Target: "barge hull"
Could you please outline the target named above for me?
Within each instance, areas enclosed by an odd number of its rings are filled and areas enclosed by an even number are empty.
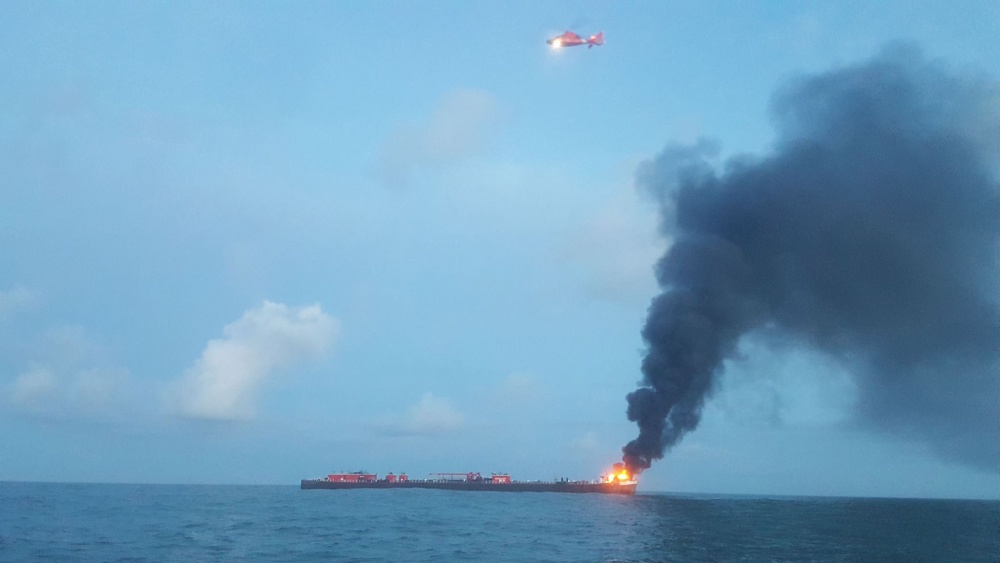
[[[602,483],[544,482],[514,482],[507,484],[496,484],[485,482],[462,482],[421,481],[389,482],[385,481],[363,482],[334,482],[321,479],[301,480],[301,489],[331,489],[336,490],[359,489],[431,489],[465,491],[511,492],[547,492],[570,493],[593,493],[631,495],[635,494],[636,484]]]

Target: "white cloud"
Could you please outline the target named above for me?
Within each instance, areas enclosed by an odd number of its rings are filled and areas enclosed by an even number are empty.
[[[622,302],[647,301],[657,290],[653,266],[670,244],[660,236],[657,229],[658,216],[654,206],[642,200],[630,185],[605,201],[571,231],[562,249],[562,258],[580,269],[584,276],[585,290],[590,296],[609,301]]]
[[[180,413],[188,417],[224,420],[242,419],[252,416],[259,389],[273,373],[292,364],[299,359],[320,356],[328,350],[339,329],[336,320],[324,313],[319,305],[297,308],[289,307],[283,304],[265,301],[261,306],[246,311],[240,319],[224,327],[224,338],[209,341],[199,359],[186,371],[173,389],[173,398]]]
[[[13,403],[20,406],[32,408],[39,408],[43,402],[53,395],[57,389],[55,375],[48,369],[40,366],[36,366],[18,376],[11,387],[10,392],[10,398]]]
[[[497,396],[503,403],[510,404],[521,404],[530,402],[538,397],[545,392],[535,376],[525,373],[516,372],[510,374],[503,380],[499,386]]]
[[[57,372],[69,372],[93,366],[107,366],[112,364],[110,351],[96,338],[83,327],[76,325],[58,325],[47,329],[40,340],[37,347],[37,354],[45,360],[40,363],[53,367]]]
[[[126,410],[126,400],[130,383],[128,373],[124,369],[104,368],[60,368],[49,365],[36,365],[19,375],[9,387],[8,400],[18,410],[51,416],[64,417],[97,416],[102,417],[119,415]]]
[[[6,291],[0,291],[0,319],[17,310],[29,307],[35,303],[38,299],[38,292],[19,286],[17,286],[10,290]]]
[[[93,412],[99,412],[121,404],[125,401],[129,384],[129,377],[127,372],[123,370],[111,370],[90,368],[77,372],[73,378],[72,384],[69,388],[75,400],[83,409]]]
[[[377,424],[378,428],[382,433],[392,435],[422,435],[427,436],[445,434],[458,430],[463,423],[464,415],[453,407],[449,399],[441,397],[437,397],[430,393],[425,393],[418,404],[410,408],[402,415],[391,415],[383,417]]]
[[[601,444],[595,431],[588,431],[586,434],[571,441],[571,447],[574,449],[589,453],[594,452],[601,451]]]
[[[59,325],[50,328],[30,347],[35,358],[27,370],[19,374],[8,384],[3,386],[3,399],[16,410],[54,418],[69,419],[119,416],[134,406],[134,396],[128,371],[116,365],[107,349],[82,327],[74,325]]]
[[[397,128],[381,148],[378,156],[377,171],[382,181],[389,187],[404,185],[410,182],[414,174],[423,169],[433,169],[455,164],[482,151],[485,147],[491,127],[498,119],[497,102],[488,92],[464,89],[451,92],[443,98],[425,123],[408,125]]]

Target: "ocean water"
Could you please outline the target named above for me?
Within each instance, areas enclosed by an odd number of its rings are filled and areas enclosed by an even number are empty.
[[[779,498],[642,494],[632,497],[586,494],[461,492],[428,490],[300,491],[297,486],[203,486],[0,483],[0,561],[647,561],[1000,561],[1000,501],[922,500],[785,497]]]

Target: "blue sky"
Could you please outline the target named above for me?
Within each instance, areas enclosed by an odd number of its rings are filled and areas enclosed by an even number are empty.
[[[595,477],[616,460],[636,429],[624,418],[625,396],[639,380],[644,312],[656,289],[650,267],[669,243],[657,235],[655,204],[633,186],[634,169],[669,143],[714,137],[728,154],[767,152],[771,138],[769,96],[784,80],[869,58],[889,41],[905,40],[958,68],[1000,77],[1000,5],[990,2],[544,2],[224,3],[12,2],[0,23],[0,306],[0,480],[238,483],[286,483],[336,470],[407,471],[508,471],[518,478]],[[731,364],[699,430],[642,477],[646,490],[752,493],[993,497],[1000,491],[1000,476],[941,461],[920,443],[860,430],[852,421],[852,377],[820,355],[803,350],[769,351],[751,340]],[[543,41],[571,26],[581,33],[606,32],[605,47],[551,51]]]

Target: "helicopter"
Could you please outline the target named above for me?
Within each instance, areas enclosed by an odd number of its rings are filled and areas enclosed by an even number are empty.
[[[572,31],[567,31],[562,34],[545,41],[553,48],[559,48],[586,45],[590,48],[604,44],[604,33],[600,32],[585,39],[581,37]]]

